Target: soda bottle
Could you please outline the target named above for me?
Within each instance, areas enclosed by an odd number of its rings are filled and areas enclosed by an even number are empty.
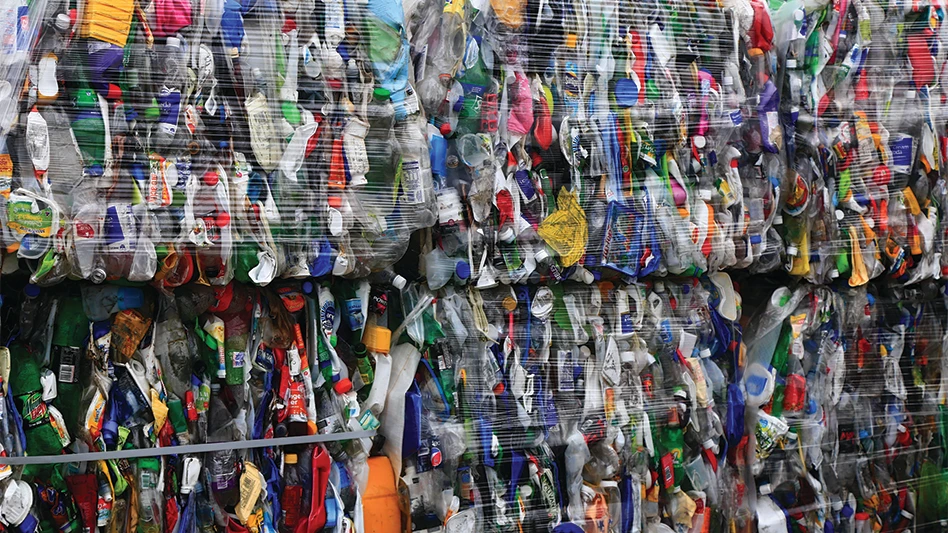
[[[394,208],[393,181],[396,169],[395,138],[394,130],[395,110],[390,99],[390,92],[383,88],[376,88],[373,93],[373,99],[368,108],[366,117],[369,124],[369,130],[365,137],[365,146],[370,169],[366,173],[366,184],[359,192],[359,200],[366,213],[376,216],[388,216]]]
[[[280,497],[282,515],[279,528],[281,533],[294,533],[301,517],[303,490],[302,482],[298,470],[298,454],[288,453],[284,457],[283,480],[283,491]]]

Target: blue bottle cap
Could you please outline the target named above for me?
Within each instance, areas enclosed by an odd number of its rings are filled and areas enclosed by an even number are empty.
[[[853,516],[854,512],[853,510],[848,503],[846,503],[841,511],[841,515],[845,518],[850,518]]]
[[[39,296],[41,289],[40,287],[32,283],[28,283],[25,288],[24,291],[27,297],[32,298]]]
[[[461,280],[465,280],[469,279],[471,271],[470,270],[470,265],[465,261],[461,260],[456,263],[455,272],[456,276]]]
[[[312,282],[310,281],[305,281],[302,285],[302,290],[304,294],[312,294],[314,291],[314,286]]]

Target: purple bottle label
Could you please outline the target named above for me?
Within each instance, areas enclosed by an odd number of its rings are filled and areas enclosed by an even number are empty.
[[[180,105],[181,95],[179,90],[163,87],[160,91],[158,99],[159,111],[158,129],[167,135],[174,135],[176,131],[180,109]]]

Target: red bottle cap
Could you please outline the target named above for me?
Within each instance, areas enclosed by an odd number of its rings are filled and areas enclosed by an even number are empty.
[[[346,393],[352,390],[352,385],[351,381],[347,378],[342,378],[333,385],[334,390],[341,395]]]

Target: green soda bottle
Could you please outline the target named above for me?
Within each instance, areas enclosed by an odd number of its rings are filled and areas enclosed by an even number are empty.
[[[51,355],[52,359],[52,369],[57,378],[58,394],[54,404],[61,412],[71,435],[77,435],[80,425],[80,401],[82,390],[80,383],[80,365],[84,344],[89,331],[89,321],[83,309],[81,298],[77,296],[68,296],[61,300],[54,327]]]

